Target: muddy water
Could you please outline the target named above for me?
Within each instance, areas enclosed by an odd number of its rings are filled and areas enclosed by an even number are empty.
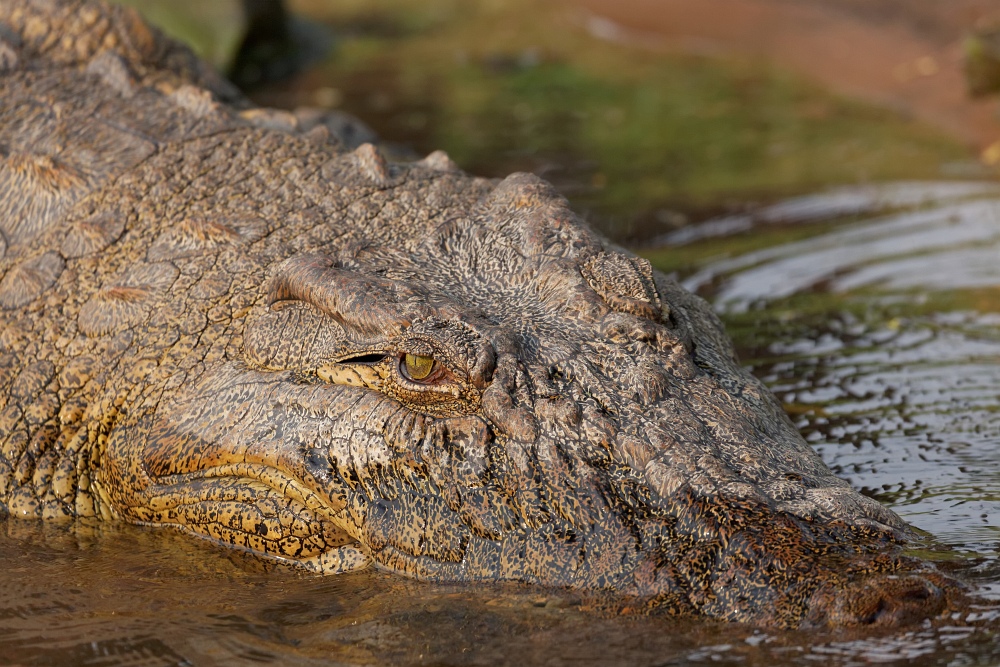
[[[373,571],[327,578],[306,575],[177,535],[130,526],[9,522],[0,533],[0,665],[317,665],[366,664],[491,665],[499,664],[632,665],[733,664],[745,665],[894,663],[941,665],[996,664],[1000,659],[1000,525],[1000,263],[980,260],[985,253],[1000,259],[1000,198],[992,185],[900,184],[889,188],[843,189],[758,210],[739,224],[717,219],[673,242],[724,247],[740,234],[773,235],[776,240],[767,249],[717,259],[684,276],[687,285],[714,300],[732,330],[746,363],[776,391],[803,432],[831,467],[863,491],[890,506],[924,533],[912,551],[970,582],[980,599],[969,612],[899,633],[763,633],[748,627],[653,618],[607,618],[583,608],[571,595],[516,586],[475,588],[421,584]],[[781,243],[781,231],[811,225],[815,235]]]

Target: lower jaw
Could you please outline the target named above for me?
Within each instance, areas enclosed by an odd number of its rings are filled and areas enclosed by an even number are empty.
[[[185,475],[173,475],[155,480],[137,497],[133,496],[134,505],[115,508],[117,517],[136,524],[172,528],[232,548],[302,567],[313,572],[330,573],[349,571],[366,566],[371,559],[360,549],[355,537],[342,528],[350,524],[342,507],[339,511],[299,480],[268,466],[242,463],[224,465]]]

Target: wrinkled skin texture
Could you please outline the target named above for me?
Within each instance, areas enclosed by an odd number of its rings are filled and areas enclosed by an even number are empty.
[[[939,614],[951,604],[957,585],[897,553],[908,529],[897,516],[836,478],[798,435],[773,397],[739,366],[718,321],[706,304],[634,256],[589,232],[548,184],[521,173],[497,183],[463,174],[440,152],[412,165],[388,164],[371,144],[350,151],[321,123],[306,124],[290,113],[254,109],[192,56],[126,11],[88,2],[0,0],[0,501],[10,515],[32,517],[97,516],[177,529],[330,574],[372,565],[427,580],[514,581],[573,588],[615,609],[707,616],[777,626],[902,622]]]

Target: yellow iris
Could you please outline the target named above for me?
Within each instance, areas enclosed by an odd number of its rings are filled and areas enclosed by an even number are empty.
[[[405,354],[405,367],[406,373],[412,380],[421,380],[427,378],[431,373],[434,367],[434,357],[419,355]]]

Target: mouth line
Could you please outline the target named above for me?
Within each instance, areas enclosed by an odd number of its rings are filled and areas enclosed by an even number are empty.
[[[321,518],[340,523],[341,513],[346,507],[346,503],[337,504],[304,485],[300,479],[289,475],[270,465],[244,462],[215,466],[189,473],[175,474],[154,478],[158,490],[156,510],[171,510],[192,502],[191,485],[198,482],[210,483],[216,480],[225,480],[231,483],[225,487],[213,489],[212,497],[197,498],[198,501],[237,502],[240,489],[254,489],[273,493],[298,507],[309,511]],[[176,488],[175,494],[170,492]]]
[[[215,466],[189,473],[174,474],[156,478],[146,499],[130,509],[133,522],[143,525],[167,527],[219,544],[322,574],[342,573],[366,567],[372,561],[347,516],[346,501],[340,503],[309,487],[308,483],[266,464],[242,462]]]
[[[233,542],[225,542],[200,532],[185,524],[162,521],[134,521],[135,525],[161,529],[170,529],[220,547],[227,551],[234,550],[260,558],[293,567],[307,570],[315,574],[326,575],[342,574],[369,567],[372,563],[372,558],[361,548],[359,543],[354,542],[332,547],[326,550],[303,558],[299,558],[273,553],[263,552],[253,547]]]

